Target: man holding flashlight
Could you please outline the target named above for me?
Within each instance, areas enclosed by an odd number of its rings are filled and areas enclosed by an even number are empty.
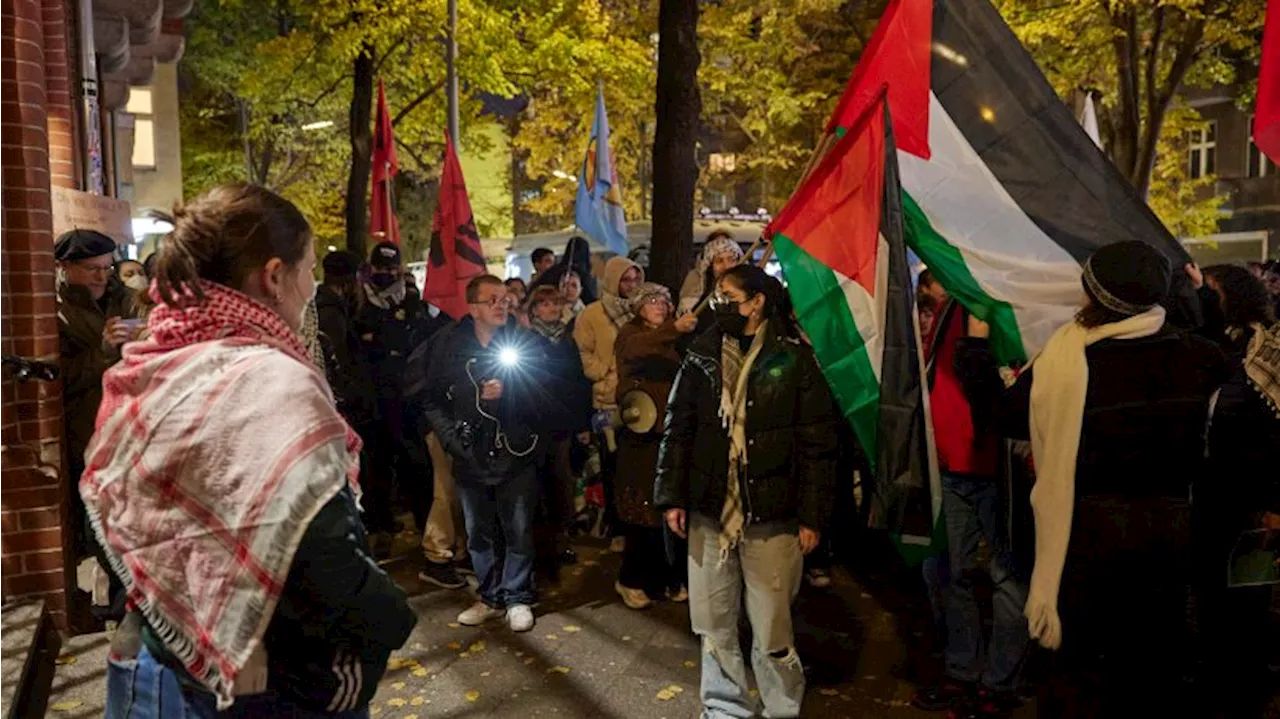
[[[503,282],[490,274],[473,278],[465,290],[470,313],[432,339],[436,344],[427,372],[423,413],[451,457],[466,524],[468,549],[478,579],[481,600],[458,616],[458,622],[472,627],[504,615],[513,631],[528,631],[535,625],[531,605],[535,602],[533,519],[538,499],[536,468],[545,445],[536,428],[546,417],[540,410],[556,394],[547,391],[542,345],[525,330],[507,320],[513,303]]]

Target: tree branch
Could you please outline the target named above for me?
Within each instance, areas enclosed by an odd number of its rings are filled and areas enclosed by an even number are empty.
[[[377,77],[383,65],[405,42],[405,38],[403,36],[394,42],[391,46],[377,62],[374,67],[374,76]]]
[[[409,154],[423,172],[428,172],[433,166],[425,161],[417,152],[415,149],[398,137],[395,140],[395,144]]]
[[[393,127],[397,126],[402,119],[437,92],[445,86],[446,80],[441,80],[432,87],[425,90],[411,101],[398,112],[394,116],[391,123]]]

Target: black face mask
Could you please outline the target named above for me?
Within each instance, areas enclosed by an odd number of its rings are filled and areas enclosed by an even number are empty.
[[[725,333],[735,337],[742,337],[745,331],[748,318],[740,314],[739,310],[740,302],[731,302],[715,306],[714,317],[717,324]]]
[[[388,289],[390,287],[397,281],[397,277],[395,275],[380,273],[376,273],[371,276],[370,281],[377,289],[382,290]]]

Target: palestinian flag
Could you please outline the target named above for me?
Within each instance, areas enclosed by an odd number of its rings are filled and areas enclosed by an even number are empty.
[[[941,497],[923,381],[923,367],[897,176],[897,157],[888,107],[882,96],[835,142],[771,225],[773,247],[783,267],[798,320],[811,342],[836,399],[864,447],[875,448],[876,487],[894,487],[892,503],[877,498],[873,512],[878,524],[890,526],[909,562],[934,553]]]
[[[1158,247],[1178,269],[1191,260],[1130,185],[1083,130],[988,0],[891,0],[828,126],[829,137],[839,137],[886,91],[897,138],[907,242],[951,294],[972,313],[992,326],[992,349],[1004,362],[1019,362],[1035,355],[1058,326],[1071,320],[1083,297],[1080,281],[1082,263],[1098,246],[1136,238]],[[1189,283],[1181,283],[1182,298],[1194,308]]]

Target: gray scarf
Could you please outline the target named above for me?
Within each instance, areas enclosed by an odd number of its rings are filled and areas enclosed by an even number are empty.
[[[384,290],[379,290],[371,284],[365,283],[364,288],[369,302],[375,306],[385,310],[403,303],[406,295],[406,283],[401,279]]]
[[[745,528],[745,520],[742,508],[740,476],[741,467],[747,465],[746,416],[747,377],[763,346],[768,323],[764,322],[760,326],[744,356],[737,337],[725,334],[722,341],[721,363],[722,387],[719,414],[730,441],[726,497],[721,516],[721,532],[719,538],[720,561],[724,561],[743,535]]]

